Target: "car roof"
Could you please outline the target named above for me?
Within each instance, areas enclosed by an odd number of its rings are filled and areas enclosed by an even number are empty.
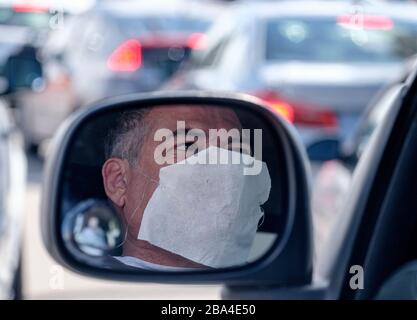
[[[232,6],[231,14],[235,13],[239,15],[251,15],[260,18],[267,18],[281,16],[294,16],[331,17],[346,14],[354,14],[355,12],[376,15],[386,15],[394,19],[416,21],[417,23],[417,5],[412,3],[408,4],[403,3],[399,4],[395,3],[376,1],[363,1],[307,0],[292,1],[288,0],[280,1],[268,1],[262,0],[260,1],[243,1]]]
[[[63,12],[74,14],[78,14],[87,10],[91,8],[95,4],[96,0],[33,0],[29,1],[25,0],[1,0],[0,8],[9,8],[16,5],[31,6],[37,6],[49,8],[52,8],[56,10],[61,9],[65,11]]]
[[[207,17],[215,17],[219,12],[220,6],[215,4],[203,3],[191,0],[154,0],[150,1],[136,0],[103,0],[98,2],[92,11],[103,13],[107,15],[116,17],[121,16],[121,17],[136,16],[145,16],[150,15],[155,16],[168,15],[177,16],[179,15]]]

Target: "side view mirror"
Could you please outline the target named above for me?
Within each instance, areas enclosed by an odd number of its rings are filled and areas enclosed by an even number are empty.
[[[315,142],[309,146],[308,145],[307,152],[308,156],[311,161],[315,161],[320,162],[328,161],[338,159],[340,158],[340,145],[339,140],[335,139],[326,139]]]
[[[136,95],[115,98],[84,108],[64,123],[51,144],[51,153],[46,165],[42,204],[42,221],[44,242],[50,253],[59,263],[81,274],[110,279],[133,281],[207,283],[222,282],[235,285],[247,285],[257,283],[271,283],[284,286],[310,283],[312,274],[312,230],[310,210],[307,157],[293,127],[256,98],[240,95],[224,95],[190,92]]]

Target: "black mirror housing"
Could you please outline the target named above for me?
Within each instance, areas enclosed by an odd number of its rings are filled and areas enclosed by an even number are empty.
[[[42,223],[44,243],[52,257],[59,263],[76,272],[86,275],[107,279],[130,281],[174,283],[223,283],[231,285],[271,285],[284,286],[310,284],[312,277],[313,254],[312,225],[310,206],[310,187],[307,157],[301,142],[295,132],[295,128],[275,113],[258,99],[246,95],[226,94],[216,94],[200,92],[186,92],[184,93],[160,93],[132,95],[105,100],[80,110],[63,124],[52,142],[50,156],[47,160],[42,196]],[[77,136],[88,123],[107,112],[136,108],[147,108],[159,105],[192,105],[190,104],[211,105],[220,105],[238,110],[248,110],[263,119],[273,129],[277,144],[280,146],[283,166],[281,183],[284,197],[284,205],[283,209],[288,217],[280,238],[260,259],[246,265],[216,270],[183,271],[175,273],[153,272],[145,270],[127,270],[103,269],[75,258],[66,247],[61,232],[63,186],[67,162],[70,157],[70,151]]]

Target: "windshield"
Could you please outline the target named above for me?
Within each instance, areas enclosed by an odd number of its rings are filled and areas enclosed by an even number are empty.
[[[393,105],[396,101],[402,88],[403,88],[401,84],[396,85],[391,87],[384,92],[372,107],[372,109],[369,113],[369,115],[364,118],[364,122],[362,123],[358,133],[357,141],[358,141],[357,151],[357,156],[360,157],[365,149],[371,136],[377,127],[382,121]]]
[[[139,17],[119,19],[119,25],[122,31],[130,36],[135,36],[141,33],[145,33],[149,32],[154,33],[184,33],[203,32],[207,30],[210,25],[210,20],[199,18],[191,18],[176,16],[166,17],[168,16],[158,16],[152,17]]]
[[[29,27],[37,29],[47,28],[49,25],[50,15],[48,11],[24,12],[17,12],[10,8],[0,8],[0,25],[7,25],[22,26]]]
[[[417,25],[409,23],[395,22],[388,20],[373,21],[373,25],[356,28],[344,23],[340,20],[333,18],[292,17],[276,20],[270,20],[267,25],[266,60],[271,61],[284,61],[293,60],[307,62],[363,62],[370,63],[393,62],[401,61],[417,51]]]

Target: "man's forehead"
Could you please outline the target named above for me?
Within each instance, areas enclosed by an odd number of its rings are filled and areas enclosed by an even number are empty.
[[[233,110],[221,107],[207,106],[159,106],[151,109],[146,120],[152,123],[152,127],[163,128],[174,130],[177,126],[177,121],[184,121],[187,128],[222,128],[226,127],[235,128],[240,128],[240,122],[236,114]]]

